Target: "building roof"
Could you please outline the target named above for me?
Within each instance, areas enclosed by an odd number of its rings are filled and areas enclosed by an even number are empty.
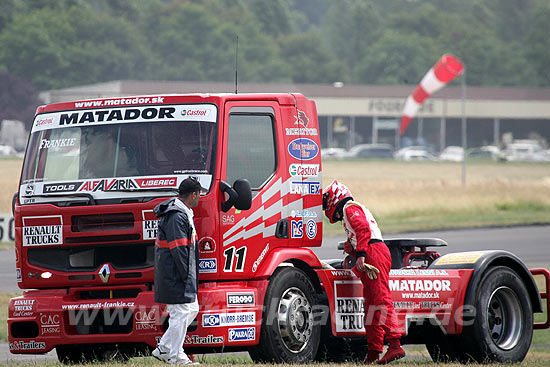
[[[113,95],[137,95],[183,93],[232,93],[236,90],[234,83],[224,82],[170,81],[152,81],[121,80],[43,92],[42,96],[48,94],[53,98],[46,103],[62,101],[58,99],[64,96],[86,95],[92,98],[102,97],[109,93]],[[341,87],[330,84],[257,83],[239,83],[237,92],[244,93],[281,92],[296,92],[301,93],[308,97],[345,98],[406,98],[415,89],[416,85],[359,85],[345,84]],[[550,88],[522,87],[482,87],[466,86],[466,96],[468,100],[550,100]],[[432,97],[438,98],[461,99],[461,85],[449,85],[435,93]]]

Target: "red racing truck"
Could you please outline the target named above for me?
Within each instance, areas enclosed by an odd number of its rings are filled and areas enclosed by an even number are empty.
[[[253,361],[296,362],[358,358],[365,352],[364,309],[361,284],[343,259],[320,260],[310,248],[322,245],[322,219],[320,135],[315,103],[299,94],[227,94],[165,95],[102,99],[52,104],[37,108],[23,165],[19,189],[14,199],[17,281],[24,294],[10,300],[8,322],[10,352],[18,354],[42,354],[55,348],[60,361],[70,363],[149,354],[167,327],[168,316],[163,305],[154,303],[153,253],[158,223],[152,208],[175,193],[180,182],[188,176],[196,177],[207,190],[194,212],[200,247],[199,313],[184,340],[187,352],[248,351]],[[548,293],[539,293],[532,274],[543,274],[548,289],[550,274],[546,269],[528,270],[519,258],[505,251],[481,251],[440,255],[434,250],[447,244],[439,239],[387,239],[393,262],[389,281],[404,343],[424,344],[435,361],[522,361],[531,345],[533,328],[550,328],[550,322],[534,325],[533,313],[543,312],[542,298],[548,303]]]

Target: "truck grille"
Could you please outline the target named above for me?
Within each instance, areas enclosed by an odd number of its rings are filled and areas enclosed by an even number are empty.
[[[154,244],[150,243],[146,244],[142,243],[138,244],[111,245],[91,246],[69,246],[61,248],[32,248],[28,249],[27,256],[29,262],[33,265],[54,270],[70,272],[87,271],[93,271],[97,269],[102,265],[106,263],[112,264],[115,269],[120,270],[142,269],[150,267],[154,265]]]
[[[134,228],[134,215],[131,213],[115,213],[111,214],[85,215],[76,215],[71,217],[71,228],[72,232],[95,232],[113,230],[126,230]]]

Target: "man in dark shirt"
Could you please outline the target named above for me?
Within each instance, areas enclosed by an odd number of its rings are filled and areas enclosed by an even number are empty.
[[[199,307],[197,299],[198,283],[198,265],[199,253],[197,236],[193,220],[193,208],[197,206],[200,199],[200,191],[206,191],[195,178],[187,178],[181,182],[178,190],[179,196],[163,202],[155,207],[154,212],[159,219],[158,232],[155,249],[155,302],[167,304],[166,308],[170,315],[169,326],[152,354],[156,358],[169,364],[199,364],[190,360],[183,350],[183,345],[187,329],[198,313]]]

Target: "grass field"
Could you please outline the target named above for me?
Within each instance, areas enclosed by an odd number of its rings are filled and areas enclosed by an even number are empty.
[[[324,161],[323,166],[323,188],[336,178],[349,187],[357,200],[366,205],[376,217],[384,233],[393,233],[403,231],[418,231],[466,227],[499,226],[542,223],[550,223],[550,164],[532,164],[480,162],[468,162],[466,174],[466,186],[461,185],[462,163],[371,161]],[[12,196],[16,192],[22,163],[22,159],[0,159],[0,213],[10,213]],[[534,332],[533,345],[526,359],[520,366],[550,366],[550,330],[538,330]],[[252,361],[245,355],[210,355],[201,357],[200,361],[206,364],[241,365],[251,365]],[[435,366],[423,346],[408,348],[409,357],[393,365]],[[15,295],[2,294],[0,298],[0,341],[7,341],[6,319],[7,315],[7,301]],[[151,358],[135,358],[125,364],[109,363],[95,365],[102,366],[159,366],[163,364]],[[20,361],[9,361],[10,366],[59,366],[56,361],[38,362]],[[342,234],[341,225],[325,225],[325,234]],[[457,363],[446,366],[459,366]],[[539,313],[537,320],[542,319]]]

